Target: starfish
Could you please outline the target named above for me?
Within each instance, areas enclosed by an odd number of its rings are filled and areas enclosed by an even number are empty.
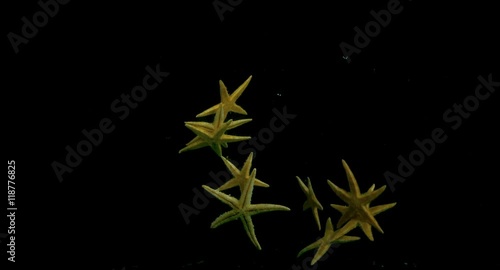
[[[374,241],[373,234],[372,235],[371,225],[367,222],[363,221],[360,217],[356,216],[355,216],[347,223],[353,223],[355,227],[359,226],[367,237],[370,239],[368,240]],[[377,205],[379,206],[371,207],[369,208],[369,212],[374,216],[391,208],[395,206],[397,204],[395,203],[390,203],[392,204]],[[344,214],[348,211],[349,208],[343,205],[331,204],[332,207]],[[375,187],[374,183],[367,192],[371,192],[374,191]],[[369,207],[369,204],[367,204],[367,207]]]
[[[215,197],[227,205],[231,206],[232,210],[226,212],[222,214],[211,223],[211,228],[216,228],[221,225],[234,220],[240,219],[248,236],[257,249],[262,250],[256,236],[253,223],[251,216],[254,215],[265,212],[274,211],[290,211],[290,208],[281,205],[271,204],[251,204],[252,193],[255,181],[256,169],[254,168],[248,180],[244,183],[244,187],[239,199],[231,196],[218,190],[213,189],[206,185],[201,186]]]
[[[248,85],[252,77],[253,76],[249,76],[249,78],[242,84],[230,95],[229,94],[226,87],[222,81],[223,80],[219,80],[221,102],[198,114],[196,117],[202,117],[216,113],[219,108],[222,107],[224,111],[223,118],[225,118],[229,112],[235,112],[240,114],[247,115],[247,112],[240,106],[236,104],[236,101],[241,95]]]
[[[318,210],[318,209],[323,210],[323,207],[315,195],[315,194],[312,187],[311,182],[309,177],[307,177],[308,182],[307,186],[305,185],[301,179],[297,176],[296,177],[302,190],[306,196],[307,198],[303,205],[303,210],[306,210],[310,208],[312,209],[314,217],[318,226],[319,230],[321,230],[321,224],[319,219]]]
[[[233,176],[233,177],[216,190],[222,191],[236,186],[240,186],[240,192],[243,192],[244,186],[249,180],[250,176],[250,168],[252,164],[253,152],[250,153],[245,162],[241,170],[238,170],[235,165],[231,163],[227,158],[221,157],[226,166]],[[265,187],[269,187],[269,185],[255,178],[255,186]]]
[[[327,220],[326,225],[324,236],[316,241],[309,245],[304,248],[299,252],[297,257],[299,257],[304,253],[312,249],[317,248],[317,250],[311,262],[311,265],[315,264],[328,250],[332,244],[337,244],[355,241],[360,239],[360,237],[344,235],[356,227],[352,224],[347,224],[340,229],[336,231],[334,231],[330,216]]]
[[[386,187],[385,185],[375,191],[371,189],[367,192],[363,194],[360,193],[360,189],[352,172],[346,162],[342,159],[342,163],[346,173],[350,189],[350,192],[345,191],[334,184],[329,180],[327,180],[328,183],[337,196],[341,198],[344,202],[348,204],[347,208],[342,208],[342,215],[337,224],[338,228],[350,220],[354,219],[358,221],[364,222],[376,228],[379,232],[383,233],[383,230],[382,230],[369,207],[370,202],[377,198],[384,191]]]
[[[200,121],[196,122],[185,122],[185,126],[195,133],[198,136],[188,142],[185,147],[180,150],[179,153],[204,147],[209,146],[216,152],[219,157],[222,153],[221,145],[226,148],[228,147],[227,143],[241,141],[250,139],[250,136],[237,136],[224,134],[228,130],[234,128],[252,120],[250,119],[245,119],[233,121],[232,119],[225,122],[223,116],[224,112],[222,107],[219,107],[212,123],[204,122]]]

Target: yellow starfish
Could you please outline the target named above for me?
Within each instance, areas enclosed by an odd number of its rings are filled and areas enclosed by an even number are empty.
[[[355,216],[346,224],[353,223],[355,227],[359,226],[367,237],[370,239],[368,240],[374,241],[373,234],[372,235],[371,225],[367,222],[363,221],[359,216]],[[389,204],[380,205],[373,207],[369,207],[369,203],[367,206],[369,208],[369,212],[374,216],[391,208],[395,206],[396,204],[397,203],[393,203]],[[344,214],[347,212],[349,208],[343,205],[331,204],[332,207]],[[375,187],[374,183],[367,192],[372,192]]]
[[[185,122],[185,126],[195,133],[198,136],[188,142],[185,147],[180,150],[179,153],[204,147],[209,146],[216,152],[218,156],[221,156],[222,152],[221,146],[228,148],[227,143],[241,141],[250,139],[250,136],[237,136],[224,134],[228,130],[234,128],[252,120],[250,119],[245,119],[233,121],[232,119],[225,122],[223,116],[224,112],[222,107],[219,107],[214,118],[213,123],[204,122],[200,121],[196,122]]]
[[[328,250],[332,244],[339,243],[343,243],[355,241],[360,239],[360,237],[344,235],[356,227],[352,224],[348,224],[340,229],[336,231],[334,231],[330,216],[327,220],[326,225],[324,236],[316,241],[309,245],[304,248],[299,252],[297,257],[299,257],[304,253],[312,249],[317,248],[317,250],[310,264],[312,265],[316,263]]]
[[[249,76],[249,78],[241,85],[230,95],[229,94],[226,87],[222,81],[223,80],[219,80],[220,90],[220,94],[221,102],[198,114],[196,117],[201,117],[209,115],[216,113],[219,108],[222,107],[224,111],[223,118],[225,118],[229,112],[235,112],[240,114],[247,115],[247,112],[240,106],[236,104],[236,101],[241,95],[248,85],[252,77],[253,76]]]
[[[221,225],[234,220],[239,219],[242,221],[244,228],[252,243],[256,246],[258,250],[262,250],[256,236],[251,216],[254,215],[265,212],[274,211],[290,211],[290,208],[281,205],[271,204],[251,204],[252,193],[255,181],[256,169],[254,168],[248,180],[244,185],[244,187],[239,199],[231,196],[218,190],[213,189],[206,185],[202,187],[209,192],[215,197],[224,203],[229,205],[233,209],[222,214],[211,223],[211,228],[215,228]]]
[[[253,152],[250,153],[240,171],[228,159],[221,157],[226,166],[233,176],[232,178],[218,188],[217,190],[222,191],[236,186],[240,186],[240,191],[243,192],[244,185],[249,181],[250,175],[250,168],[252,164]],[[269,185],[255,178],[255,186],[265,187],[269,187]]]
[[[369,210],[369,203],[378,197],[384,191],[386,187],[385,185],[375,191],[371,189],[367,192],[363,194],[360,193],[360,189],[352,172],[346,162],[342,159],[342,163],[346,173],[350,189],[350,192],[345,191],[334,184],[329,180],[326,180],[338,197],[348,204],[347,208],[342,208],[342,215],[337,224],[337,227],[341,226],[350,220],[354,219],[358,221],[364,222],[376,228],[379,232],[383,233],[382,230],[374,216],[373,212]]]
[[[314,217],[318,226],[319,230],[321,230],[321,224],[319,218],[318,209],[323,210],[323,207],[315,195],[314,191],[312,187],[311,181],[309,177],[307,177],[308,182],[307,186],[305,185],[301,179],[297,176],[296,177],[302,190],[306,196],[307,198],[303,205],[303,210],[306,210],[310,208],[312,209]]]

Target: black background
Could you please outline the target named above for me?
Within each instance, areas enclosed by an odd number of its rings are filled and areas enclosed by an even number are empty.
[[[334,222],[341,216],[328,204],[341,202],[326,184],[327,178],[346,190],[347,182],[341,160],[346,159],[364,192],[372,183],[379,187],[386,184],[384,172],[397,172],[399,154],[406,158],[416,147],[413,141],[430,138],[433,129],[442,127],[448,138],[402,183],[397,183],[393,192],[388,188],[372,205],[398,202],[395,208],[376,216],[385,233],[374,232],[375,242],[368,241],[359,228],[351,232],[362,240],[336,247],[330,257],[315,266],[326,269],[427,269],[438,266],[466,266],[487,269],[500,266],[498,262],[498,179],[498,93],[491,94],[455,131],[443,119],[444,112],[474,93],[480,75],[500,82],[496,11],[490,3],[445,2],[401,1],[402,11],[349,62],[344,59],[339,45],[342,41],[353,45],[354,29],[374,20],[369,11],[386,9],[388,1],[312,2],[268,1],[242,1],[220,19],[212,1],[132,1],[116,4],[73,1],[61,6],[57,14],[15,53],[7,37],[10,32],[21,35],[22,17],[30,18],[41,9],[36,1],[17,2],[4,8],[4,97],[5,111],[4,129],[8,160],[15,159],[17,175],[16,264],[65,269],[304,269],[313,251],[296,258],[298,251],[324,234],[316,228],[310,211],[302,212],[304,197],[294,176],[309,177],[325,210],[319,212],[322,224],[330,216]],[[195,115],[220,101],[218,80],[223,80],[230,93],[252,74],[253,78],[238,102],[253,120],[231,132],[236,135],[256,136],[270,125],[274,109],[296,115],[256,156],[253,162],[258,178],[271,185],[267,189],[255,187],[253,202],[283,204],[292,211],[265,213],[254,217],[255,230],[263,250],[255,250],[238,220],[210,230],[210,222],[229,207],[213,199],[186,223],[178,205],[193,205],[194,190],[211,181],[209,174],[225,171],[224,165],[209,148],[177,153],[194,135],[183,122],[196,120]],[[110,118],[116,128],[70,173],[64,174],[62,183],[51,168],[54,161],[64,163],[67,145],[74,148],[84,137],[81,131],[97,128],[102,118]],[[146,66],[157,67],[170,75],[122,120],[109,108],[113,101],[143,82]],[[246,157],[234,142],[222,153],[241,165]],[[229,114],[235,119],[243,119],[243,115]]]

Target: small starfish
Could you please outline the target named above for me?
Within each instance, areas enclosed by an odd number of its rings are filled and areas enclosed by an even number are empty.
[[[369,240],[374,241],[373,234],[372,235],[371,225],[367,222],[363,221],[360,217],[356,216],[355,216],[347,223],[353,223],[355,227],[360,226],[363,231],[365,234],[369,239]],[[392,204],[377,205],[379,206],[371,207],[369,209],[370,213],[374,216],[391,208],[395,206],[397,204],[395,203],[390,203]],[[344,214],[348,211],[349,208],[343,205],[331,204],[332,207]],[[375,188],[375,187],[374,183],[367,192],[372,192]],[[369,204],[366,206],[369,207]]]
[[[369,208],[369,203],[382,194],[386,187],[385,185],[377,190],[370,190],[363,194],[360,193],[360,189],[352,172],[346,162],[342,159],[342,163],[346,173],[350,189],[349,193],[335,185],[329,179],[327,182],[338,197],[348,204],[347,208],[342,210],[342,215],[337,224],[337,227],[341,226],[350,220],[354,219],[358,221],[364,222],[376,228],[379,232],[384,233],[374,217],[373,211],[372,213]]]
[[[290,211],[290,208],[281,205],[271,204],[251,204],[252,193],[255,181],[256,170],[254,167],[249,179],[245,184],[239,199],[237,199],[229,195],[218,190],[213,189],[206,185],[201,186],[215,197],[224,203],[229,205],[233,209],[222,214],[211,223],[211,228],[215,228],[221,225],[234,220],[239,219],[242,221],[244,228],[252,243],[256,246],[258,250],[262,250],[255,234],[253,222],[250,216],[265,212],[274,211]]]
[[[307,177],[308,182],[307,186],[305,185],[301,179],[297,176],[296,177],[302,190],[306,196],[307,198],[303,205],[303,210],[306,210],[310,208],[312,209],[314,217],[318,226],[319,230],[321,230],[321,224],[319,218],[318,209],[323,210],[323,207],[315,195],[314,191],[313,190],[311,182],[309,177]]]
[[[241,141],[250,139],[250,136],[237,136],[224,134],[228,130],[234,128],[252,120],[250,119],[245,119],[233,121],[232,119],[224,123],[223,113],[224,115],[223,108],[219,107],[212,123],[204,122],[200,121],[196,122],[185,122],[185,126],[195,133],[197,135],[194,139],[187,143],[185,147],[180,150],[179,153],[204,147],[209,146],[216,152],[219,157],[222,153],[221,145],[222,146],[227,148],[227,143]]]
[[[355,241],[360,239],[360,237],[354,236],[350,236],[344,235],[356,227],[352,224],[347,224],[340,229],[336,231],[334,231],[330,216],[327,220],[326,225],[324,236],[316,241],[309,245],[304,248],[299,252],[297,257],[299,257],[304,253],[312,249],[317,248],[317,250],[311,262],[311,265],[315,264],[328,250],[332,244],[339,243],[343,243]]]
[[[250,153],[243,166],[239,171],[236,166],[231,163],[227,158],[221,157],[226,166],[233,176],[233,177],[216,190],[222,191],[236,186],[240,186],[240,192],[243,192],[244,186],[249,180],[250,176],[250,168],[252,164],[253,152]],[[255,178],[255,186],[265,187],[269,187],[269,185]]]
[[[236,101],[241,95],[248,85],[252,77],[253,76],[249,76],[249,78],[241,85],[230,95],[229,94],[226,87],[222,81],[223,80],[219,80],[220,90],[220,94],[221,102],[198,114],[196,117],[202,117],[216,113],[219,108],[223,107],[224,112],[223,116],[224,120],[229,112],[235,112],[240,114],[247,115],[247,112],[240,106],[236,104]]]

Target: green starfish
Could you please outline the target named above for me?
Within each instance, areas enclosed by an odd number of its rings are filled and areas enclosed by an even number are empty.
[[[250,139],[250,136],[238,136],[225,134],[226,131],[234,128],[251,121],[251,119],[245,119],[233,121],[232,119],[224,123],[223,108],[219,107],[212,123],[199,121],[195,122],[185,122],[185,126],[195,133],[197,136],[185,145],[186,146],[179,151],[179,153],[204,147],[209,146],[215,151],[218,156],[222,156],[222,150],[221,146],[227,148],[229,142],[236,142]]]
[[[307,182],[308,180],[307,186],[305,185],[301,179],[297,176],[296,177],[300,186],[302,190],[306,196],[306,200],[303,205],[303,210],[307,210],[307,209],[311,208],[313,212],[313,215],[318,226],[319,230],[321,230],[321,224],[319,218],[318,209],[323,211],[323,207],[315,195],[314,191],[312,187],[311,181],[309,177],[307,177]]]
[[[251,204],[252,193],[255,181],[256,169],[254,168],[247,182],[245,182],[244,187],[239,199],[231,196],[218,190],[213,189],[206,185],[203,185],[203,188],[225,204],[229,205],[232,209],[222,214],[211,223],[211,228],[216,228],[221,225],[231,221],[239,219],[243,224],[245,230],[252,243],[256,246],[258,250],[262,250],[256,236],[253,223],[251,216],[264,212],[275,211],[290,211],[290,208],[281,205],[271,204]]]
[[[356,215],[356,216],[351,217],[353,218],[347,223],[353,223],[355,227],[361,227],[362,230],[369,240],[374,241],[374,239],[371,227],[372,227],[369,223],[364,221],[361,217]],[[374,207],[369,207],[369,206],[369,202],[367,206],[369,211],[373,216],[374,216],[391,208],[395,206],[397,204],[395,203],[380,205]],[[343,214],[343,215],[348,211],[349,207],[341,205],[333,204],[331,204],[331,206]],[[367,192],[371,192],[374,191],[375,187],[374,183]]]
[[[337,196],[347,204],[347,208],[340,207],[337,209],[343,213],[337,224],[338,228],[350,220],[355,220],[359,222],[367,223],[367,225],[361,225],[365,227],[367,226],[374,226],[379,232],[384,233],[374,216],[375,209],[379,213],[383,210],[387,210],[389,205],[382,206],[378,208],[369,208],[370,202],[377,198],[384,191],[386,187],[385,185],[374,191],[371,187],[366,193],[362,194],[360,193],[360,189],[352,172],[346,162],[342,159],[342,163],[346,173],[350,189],[350,192],[345,191],[334,184],[329,180],[327,180],[328,183]]]
[[[237,99],[239,98],[248,85],[252,77],[253,76],[249,76],[249,78],[241,85],[230,95],[229,94],[226,87],[222,81],[223,80],[219,80],[220,90],[220,94],[221,102],[198,114],[196,117],[201,117],[209,115],[216,113],[219,108],[222,107],[224,112],[223,116],[224,120],[229,112],[235,112],[240,114],[247,115],[247,112],[240,106],[236,104]]]
[[[221,157],[226,166],[233,176],[232,178],[218,188],[217,190],[222,191],[236,186],[240,186],[240,192],[243,192],[244,186],[250,179],[250,169],[252,165],[253,153],[251,151],[240,171],[228,159]],[[265,187],[269,187],[269,185],[255,178],[255,186]]]
[[[330,216],[327,220],[326,225],[324,236],[311,244],[302,249],[298,254],[297,257],[299,257],[304,253],[312,249],[318,248],[310,264],[312,265],[316,263],[328,250],[332,244],[339,243],[343,243],[355,241],[360,239],[360,237],[344,235],[356,227],[352,224],[348,224],[340,229],[336,231],[334,231]]]

